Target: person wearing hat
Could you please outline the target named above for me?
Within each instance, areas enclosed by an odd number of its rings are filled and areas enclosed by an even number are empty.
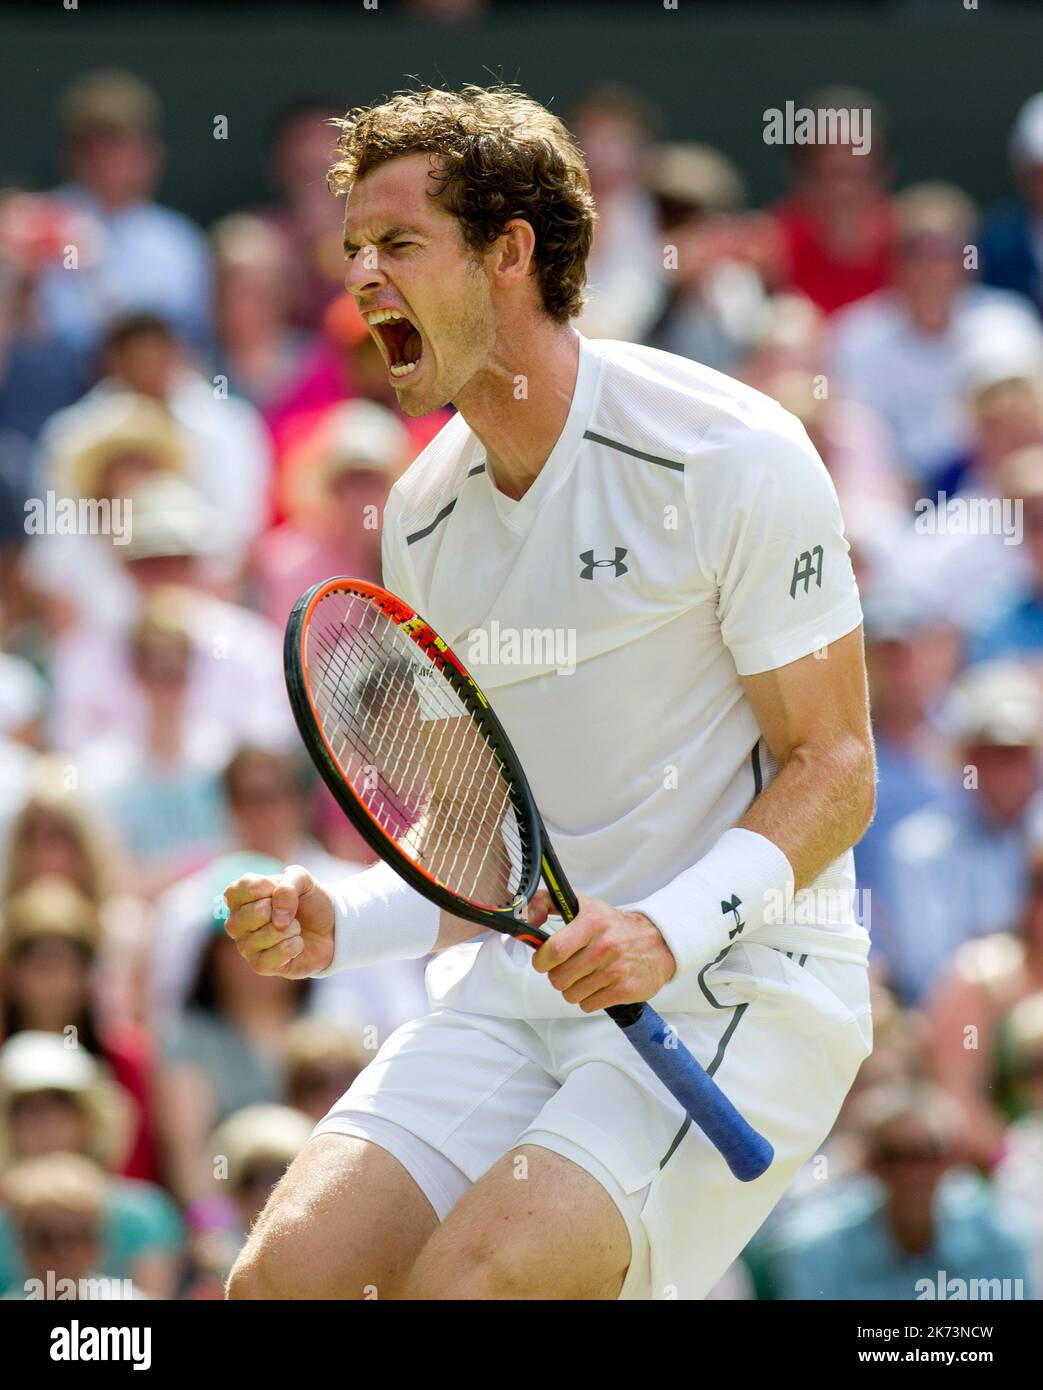
[[[105,1240],[99,1272],[113,1278],[130,1278],[153,1297],[172,1297],[176,1282],[182,1237],[180,1219],[168,1195],[153,1184],[114,1175],[131,1138],[132,1122],[129,1100],[85,1047],[68,1047],[68,1038],[48,1032],[24,1031],[0,1046],[0,1171],[11,1163],[59,1153],[75,1153],[91,1160],[107,1172]],[[0,1211],[0,1288],[25,1278],[9,1213]]]
[[[101,377],[81,400],[50,418],[40,437],[45,486],[61,495],[68,489],[65,441],[78,435],[112,396],[147,397],[177,433],[181,456],[180,472],[222,517],[222,544],[213,561],[226,581],[238,574],[247,546],[267,525],[271,466],[271,442],[259,412],[249,402],[221,388],[221,379],[204,375],[193,362],[174,324],[155,312],[139,311],[117,315],[107,323],[100,351]]]
[[[186,464],[184,433],[161,404],[142,394],[122,389],[94,390],[80,402],[51,418],[41,442],[46,488],[27,518],[35,526],[21,565],[27,584],[44,600],[50,630],[59,637],[82,627],[117,624],[134,610],[133,588],[119,560],[134,528],[134,492],[153,478],[181,475]]]
[[[224,1283],[247,1235],[277,1183],[310,1137],[313,1122],[299,1111],[283,1104],[252,1104],[231,1114],[209,1137],[205,1145],[207,1162],[212,1178],[210,1195],[197,1202],[189,1216],[206,1211],[206,1223],[196,1225],[191,1243],[195,1276],[188,1297],[219,1299],[224,1297]]]
[[[47,268],[38,282],[38,309],[53,332],[85,356],[98,346],[108,320],[117,313],[146,308],[165,314],[195,346],[205,347],[210,338],[209,315],[210,282],[209,253],[203,233],[185,217],[152,201],[162,173],[164,153],[159,137],[160,107],[154,92],[132,73],[116,70],[95,70],[76,79],[60,96],[57,113],[69,181],[55,192],[55,198],[91,223],[90,254],[72,275],[63,264]]]
[[[106,1019],[98,1003],[96,965],[103,948],[102,918],[95,904],[69,880],[56,874],[43,874],[3,901],[0,937],[0,968],[3,983],[2,1036],[11,1038],[30,1030],[76,1039],[77,1046],[106,1064],[131,1105],[132,1135],[128,1150],[120,1159],[120,1170],[129,1176],[155,1178],[158,1168],[151,1119],[151,1042],[145,1030],[129,1019],[114,1023]]]
[[[650,346],[688,356],[720,371],[732,371],[753,342],[767,301],[758,268],[763,247],[771,245],[770,222],[738,214],[746,193],[737,170],[725,156],[710,146],[693,143],[661,146],[654,152],[649,187],[655,199],[664,244],[676,250],[676,265],[664,271],[664,301],[659,315],[643,336]]]
[[[26,1278],[1,1294],[6,1299],[103,1299],[145,1296],[129,1281],[118,1283],[97,1272],[103,1258],[106,1188],[104,1172],[88,1159],[74,1154],[57,1153],[20,1162],[0,1179],[0,1189],[16,1231]]]
[[[110,547],[128,594],[119,608],[61,633],[53,644],[51,669],[54,697],[52,724],[54,745],[68,750],[99,749],[105,739],[140,751],[147,744],[149,701],[135,670],[133,633],[142,613],[159,589],[183,589],[183,611],[194,653],[185,694],[186,728],[225,739],[226,748],[243,738],[274,747],[288,747],[296,737],[282,686],[282,631],[253,609],[215,595],[212,560],[223,543],[223,517],[183,478],[163,475],[143,479],[129,498],[132,525],[124,545]]]
[[[311,1136],[313,1121],[296,1109],[281,1104],[247,1106],[228,1117],[211,1137],[210,1148],[213,1159],[224,1157],[228,1190],[236,1206],[241,1234],[245,1236],[262,1210],[270,1193],[290,1163]]]
[[[283,508],[289,520],[269,532],[254,552],[253,572],[259,589],[261,611],[282,628],[295,601],[311,585],[333,573],[345,573],[376,581],[380,579],[380,521],[390,488],[410,460],[412,448],[409,432],[394,413],[370,400],[354,400],[331,407],[287,458],[283,472]]]
[[[954,685],[940,715],[958,782],[945,796],[900,820],[886,839],[879,866],[878,888],[872,899],[872,932],[887,961],[890,983],[907,1003],[920,1001],[964,941],[1013,929],[1021,915],[1030,879],[1030,850],[1038,816],[1043,730],[1043,698],[1038,682],[1018,663],[997,661],[971,668]]]
[[[982,278],[985,283],[1024,295],[1043,313],[1043,91],[1029,98],[1018,111],[1010,136],[1009,149],[1011,167],[1018,194],[1017,199],[998,209],[986,219],[980,237]]]

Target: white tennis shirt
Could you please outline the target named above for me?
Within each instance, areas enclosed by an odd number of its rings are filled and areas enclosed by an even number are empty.
[[[383,522],[383,579],[444,637],[486,692],[519,756],[564,869],[579,891],[624,907],[662,887],[703,856],[726,829],[735,825],[776,770],[738,678],[792,663],[854,630],[862,617],[834,486],[799,421],[767,397],[695,362],[641,346],[581,338],[577,384],[565,426],[540,475],[517,502],[496,491],[479,441],[460,415],[451,419],[393,487]],[[532,966],[529,947],[495,933],[440,954],[427,971],[434,1004],[508,1017],[565,1017],[575,1011]],[[753,938],[788,951],[863,962],[869,938],[854,916],[854,857],[849,850],[806,892]],[[653,1001],[662,1010],[684,1010],[701,988],[695,971],[667,985]]]

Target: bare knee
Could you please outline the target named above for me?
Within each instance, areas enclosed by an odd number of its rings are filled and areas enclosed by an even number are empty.
[[[363,1300],[396,1296],[418,1253],[437,1221],[430,1204],[396,1159],[368,1142],[334,1134],[314,1138],[294,1161],[258,1219],[227,1281],[227,1297],[232,1300]]]
[[[271,1300],[320,1299],[331,1296],[321,1285],[329,1281],[321,1260],[311,1260],[308,1251],[311,1223],[307,1204],[279,1203],[276,1191],[235,1261],[226,1285],[226,1297],[230,1300]]]

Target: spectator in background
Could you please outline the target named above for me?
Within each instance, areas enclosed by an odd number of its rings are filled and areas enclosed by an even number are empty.
[[[2,1037],[7,1038],[24,1031],[51,1033],[99,1058],[130,1098],[135,1113],[131,1146],[120,1169],[126,1176],[153,1180],[158,1176],[151,1110],[152,1045],[148,1032],[133,1020],[108,1018],[97,994],[95,970],[102,955],[103,927],[97,907],[65,877],[45,874],[3,902],[0,944],[0,980],[2,984]]]
[[[1043,440],[1043,341],[1004,338],[1002,323],[995,338],[989,337],[990,314],[980,315],[983,335],[976,352],[966,355],[971,437],[966,455],[936,481],[936,493],[916,499],[914,523],[890,550],[889,583],[904,584],[930,605],[945,604],[965,636],[975,633],[1032,586],[1032,565],[1029,547],[1023,544],[1023,498],[1007,489],[1019,484],[1006,470],[1007,456]]]
[[[977,662],[1008,658],[1018,659],[1043,677],[1043,445],[1038,444],[1015,452],[1005,459],[998,473],[1001,495],[1020,504],[1024,543],[1019,549],[1018,559],[1024,558],[1028,564],[1011,564],[1010,592],[1005,602],[995,604],[979,622],[970,642],[970,661]]]
[[[270,224],[258,217],[240,213],[225,217],[210,230],[215,253],[215,325],[218,348],[217,377],[224,376],[232,393],[246,399],[262,410],[282,393],[298,371],[311,337],[288,323],[290,258],[283,238]]]
[[[19,1163],[0,1179],[0,1192],[5,1200],[21,1256],[20,1261],[25,1279],[1,1292],[4,1298],[102,1300],[145,1296],[129,1281],[117,1282],[103,1275],[106,1184],[104,1173],[88,1159],[73,1154],[55,1154]]]
[[[210,271],[208,249],[201,231],[188,219],[152,201],[163,168],[164,152],[159,139],[160,109],[156,95],[134,75],[116,70],[97,70],[77,79],[60,97],[58,117],[69,181],[54,194],[60,203],[89,222],[89,236],[77,244],[79,260],[73,274],[62,264],[47,265],[38,282],[38,309],[52,333],[86,357],[98,346],[110,320],[118,314],[147,310],[163,315],[198,350],[209,344]]]
[[[365,1026],[351,1026],[342,1014],[336,1020],[309,1016],[296,1021],[287,1032],[285,1048],[288,1102],[317,1124],[328,1113],[376,1053],[371,1046],[367,1048]],[[376,1035],[376,1029],[371,1029],[370,1042]]]
[[[269,532],[254,550],[253,571],[261,611],[275,624],[283,628],[295,601],[309,586],[338,572],[380,582],[380,527],[388,492],[413,455],[409,433],[395,414],[371,401],[359,400],[334,406],[322,416],[307,437],[286,459],[283,475],[283,508],[289,519]]]
[[[779,293],[768,299],[758,320],[749,352],[735,372],[736,377],[757,390],[767,392],[769,384],[783,375],[795,374],[817,379],[823,374],[826,333],[826,318],[809,299],[799,294]]]
[[[659,315],[663,297],[664,262],[661,236],[658,230],[655,205],[647,187],[651,142],[660,126],[660,117],[638,92],[620,84],[594,87],[581,97],[568,124],[584,155],[598,212],[587,270],[588,302],[576,323],[584,336],[640,342]]]
[[[827,468],[834,483],[851,541],[856,544],[864,537],[874,537],[878,544],[885,544],[909,518],[904,475],[896,463],[888,430],[870,406],[830,394],[828,378],[822,373],[810,374],[803,371],[791,371],[764,378],[761,388],[800,420]]]
[[[227,834],[220,776],[233,744],[233,730],[201,709],[189,717],[189,702],[194,664],[200,659],[192,638],[192,595],[179,588],[159,588],[147,595],[141,614],[128,634],[129,662],[144,710],[141,730],[121,728],[84,751],[85,776],[120,837],[131,872],[129,887],[148,900],[210,858],[214,847]]]
[[[158,1298],[173,1298],[178,1283],[182,1250],[182,1227],[176,1208],[166,1193],[150,1183],[112,1175],[123,1161],[132,1126],[129,1102],[85,1048],[68,1048],[61,1036],[31,1031],[17,1034],[0,1048],[0,1173],[13,1162],[56,1154],[79,1154],[107,1170],[105,1240],[99,1272],[111,1278],[131,1278],[146,1294]],[[0,1211],[0,1288],[23,1280],[24,1276],[9,1215]]]
[[[277,876],[287,864],[301,864],[319,880],[337,881],[364,866],[331,856],[313,836],[309,823],[311,786],[299,757],[243,744],[223,772],[231,840],[205,868],[174,885],[157,899],[153,919],[152,975],[156,1016],[166,1020],[174,1019],[182,1008],[209,929],[199,910],[200,903],[221,903],[224,886],[244,872]],[[421,962],[386,962],[314,982],[314,1006],[329,1016],[358,1019],[374,1025],[382,1036],[427,1009]]]
[[[863,607],[866,658],[878,774],[877,801],[873,822],[854,850],[859,888],[871,898],[880,889],[881,857],[893,828],[908,815],[936,801],[959,785],[947,760],[944,734],[937,721],[938,707],[955,667],[951,629],[939,613],[907,595],[887,591],[867,597]]]
[[[1038,811],[1033,801],[1040,783],[1040,744],[1043,737],[1043,701],[1038,684],[1018,665],[998,661],[973,668],[956,683],[943,712],[961,785],[943,798],[900,820],[890,834],[878,859],[878,887],[873,899],[873,933],[888,963],[888,981],[905,1001],[918,1001],[964,941],[1010,929],[1019,919],[1027,890],[1029,849],[1038,835]]]
[[[981,234],[981,270],[984,283],[1025,296],[1043,313],[1043,93],[1037,93],[1023,105],[1015,121],[1010,140],[1010,155],[1013,172],[1020,196],[1017,202],[999,210],[986,219]]]
[[[872,406],[892,430],[898,457],[914,487],[928,487],[968,445],[969,425],[964,405],[961,354],[976,337],[1010,332],[1040,338],[1036,317],[1020,297],[972,283],[965,259],[974,234],[975,208],[962,191],[947,184],[920,184],[907,189],[896,198],[897,238],[894,286],[879,291],[845,310],[833,321],[831,384],[833,391]]]
[[[57,747],[80,752],[111,738],[141,748],[146,746],[151,704],[135,673],[131,635],[144,607],[160,590],[172,600],[171,588],[182,591],[174,610],[189,630],[193,656],[184,698],[187,719],[201,731],[224,730],[227,747],[241,737],[272,747],[287,747],[296,740],[282,676],[282,633],[254,611],[214,596],[209,560],[221,540],[218,517],[189,485],[178,479],[152,479],[131,493],[133,531],[126,543],[113,548],[130,583],[131,608],[109,616],[108,623],[74,629],[54,640],[51,671],[54,691],[53,736]]]
[[[99,912],[103,926],[102,947],[95,983],[97,1003],[107,1020],[140,1019],[143,1000],[142,956],[144,924],[140,904],[124,891],[124,866],[120,861],[112,828],[93,802],[79,790],[79,770],[50,753],[39,758],[33,768],[26,797],[17,806],[3,855],[2,900],[6,901],[42,877],[58,876],[82,893]]]
[[[781,1228],[773,1241],[772,1265],[779,1296],[788,1299],[879,1300],[912,1301],[922,1297],[948,1298],[954,1280],[980,1289],[983,1281],[999,1281],[988,1297],[1032,1297],[1025,1248],[1000,1217],[994,1200],[982,1183],[955,1168],[962,1156],[965,1129],[957,1108],[945,1093],[929,1086],[900,1083],[864,1093],[857,1102],[855,1120],[863,1143],[864,1184],[846,1189],[840,1199],[797,1212]]]
[[[221,1202],[226,1213],[227,1228],[204,1246],[211,1283],[206,1295],[215,1298],[224,1297],[224,1283],[238,1252],[276,1184],[311,1135],[312,1122],[300,1112],[283,1105],[261,1104],[248,1106],[228,1117],[214,1132],[207,1147],[212,1171],[220,1170],[221,1182],[214,1181],[214,1211]],[[202,1296],[204,1286],[200,1283],[193,1292],[196,1297]]]
[[[204,1235],[214,1230],[213,1169],[206,1139],[217,1125],[247,1105],[282,1102],[286,1094],[284,1043],[288,1027],[302,1011],[314,982],[307,980],[289,982],[251,972],[224,931],[220,910],[203,903],[199,914],[211,928],[182,1017],[164,1031],[162,1058],[157,1075],[156,1116],[164,1154],[167,1184],[183,1208],[191,1230]]]
[[[1043,334],[1020,318],[1016,327],[1003,309],[981,314],[975,319],[976,335],[964,344],[959,365],[964,399],[971,428],[966,450],[935,481],[940,492],[986,497],[999,495],[999,469],[1008,455],[1018,449],[1043,442]]]
[[[308,98],[294,103],[277,114],[270,137],[269,177],[278,195],[277,203],[256,213],[283,238],[288,283],[290,322],[309,333],[319,330],[326,307],[343,287],[343,204],[327,190],[327,177],[337,133],[330,122],[344,113],[342,103]]]
[[[127,502],[142,481],[167,473],[182,474],[187,466],[183,435],[164,408],[147,396],[126,391],[114,391],[61,413],[47,430],[43,447],[48,463],[47,487],[58,499],[91,499],[107,508],[109,531],[92,534],[79,528],[34,535],[21,560],[26,583],[41,600],[52,634],[68,633],[78,628],[118,625],[134,615],[134,588],[121,563],[121,552],[133,533],[133,505]]]
[[[1043,1203],[1039,1200],[1043,1187],[1043,992],[1022,999],[1006,1017],[1003,1024],[1013,1096],[1020,1115],[1005,1136],[1005,1153],[993,1176],[1001,1207],[1009,1221],[1028,1243],[1031,1257],[1033,1288],[1043,1288]]]
[[[17,808],[4,851],[2,891],[4,901],[43,876],[57,876],[72,884],[99,909],[114,890],[119,870],[105,832],[84,801],[69,784],[67,770],[54,758],[46,757],[36,764],[28,798]]]
[[[15,655],[0,651],[0,785],[4,790],[0,800],[0,856],[7,842],[12,818],[28,793],[34,767],[45,740],[45,724],[49,701],[49,692],[43,679],[28,661]],[[3,589],[0,575],[0,594]]]
[[[731,161],[708,145],[659,145],[652,158],[649,188],[655,199],[666,264],[663,271],[664,299],[658,319],[648,327],[644,339],[650,346],[691,358],[720,371],[731,372],[750,346],[766,300],[758,266],[762,253],[763,231],[756,219],[738,214],[746,196],[743,182]]]
[[[894,228],[892,211],[887,192],[890,158],[887,112],[868,92],[847,87],[829,87],[813,93],[802,105],[813,110],[853,110],[870,113],[868,149],[845,143],[795,144],[789,150],[794,188],[791,196],[771,209],[782,240],[782,284],[806,296],[828,314],[883,289],[890,281]]]
[[[166,412],[182,443],[184,473],[222,518],[221,571],[228,577],[236,576],[247,547],[267,524],[271,470],[271,445],[261,417],[247,401],[229,395],[225,386],[209,381],[187,363],[181,344],[168,323],[153,314],[142,313],[115,320],[107,331],[102,358],[103,377],[79,403],[61,412],[49,422],[40,441],[46,453],[56,449],[101,400],[129,391],[156,402]],[[70,482],[59,464],[48,470],[47,484],[65,496]]]
[[[1007,1108],[1004,1081],[1005,1061],[1000,1044],[1005,1018],[1021,1001],[1043,991],[1043,850],[1036,848],[1031,858],[1026,899],[1010,930],[963,945],[926,999],[925,1057],[935,1079],[964,1106],[969,1123],[970,1154],[987,1172],[1003,1152],[1005,1131],[1012,1116]]]
[[[49,266],[60,266],[68,245],[82,245],[90,235],[81,219],[54,199],[16,189],[0,190],[0,430],[9,437],[8,453],[16,440],[26,445],[35,440],[50,414],[73,403],[89,385],[82,354],[56,334],[40,313],[37,290],[41,276]],[[18,469],[19,490],[25,497],[31,490],[28,468]]]

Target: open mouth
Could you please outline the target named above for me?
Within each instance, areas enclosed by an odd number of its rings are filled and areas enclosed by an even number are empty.
[[[367,323],[376,333],[382,344],[391,375],[397,378],[406,377],[416,370],[423,352],[423,344],[420,332],[399,310],[377,310],[366,316]]]

